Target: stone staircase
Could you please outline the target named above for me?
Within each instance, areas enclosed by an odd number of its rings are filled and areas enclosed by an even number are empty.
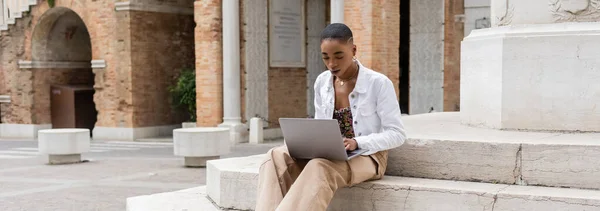
[[[16,19],[22,18],[23,12],[29,12],[31,6],[37,4],[37,0],[0,0],[1,5],[0,6],[0,31],[8,30],[8,26],[16,23]]]
[[[600,133],[559,133],[506,131],[468,127],[460,124],[459,113],[433,113],[423,115],[405,116],[404,120],[409,137],[405,144],[389,153],[388,170],[384,179],[365,183],[349,188],[340,189],[331,203],[329,210],[600,210],[600,146]],[[215,206],[215,210],[250,210],[254,208],[259,165],[265,155],[256,155],[251,157],[233,158],[209,161],[207,168],[207,186],[196,194],[206,194]],[[196,210],[191,207],[182,207],[176,210]],[[129,211],[138,210],[149,210],[130,207]]]
[[[328,210],[369,210],[373,211],[402,210],[462,210],[482,210],[486,211],[497,210],[600,210],[600,191],[579,189],[542,187],[444,180],[427,179],[395,176],[387,176],[381,180],[368,182],[349,188],[344,188],[339,190],[332,201]],[[261,155],[249,158],[234,158],[211,163],[207,177],[207,194],[219,208],[237,210],[252,210],[255,202],[258,173],[257,166],[261,159]]]

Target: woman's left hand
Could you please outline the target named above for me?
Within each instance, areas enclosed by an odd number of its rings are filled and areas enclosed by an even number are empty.
[[[352,139],[344,138],[344,145],[346,150],[348,151],[352,151],[357,149],[358,148],[357,143],[355,139]]]

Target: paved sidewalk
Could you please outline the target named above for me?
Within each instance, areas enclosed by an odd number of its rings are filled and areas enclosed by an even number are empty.
[[[125,210],[126,197],[172,191],[199,186],[205,184],[205,168],[186,168],[182,166],[183,158],[173,156],[172,143],[134,142],[124,142],[94,141],[92,149],[97,150],[83,155],[83,159],[91,160],[90,162],[77,164],[52,166],[44,164],[36,154],[28,153],[37,148],[37,142],[33,140],[0,140],[0,210],[5,211],[119,211]],[[224,157],[237,157],[264,153],[271,148],[282,144],[282,140],[258,145],[248,144],[241,144],[233,147],[232,152]]]

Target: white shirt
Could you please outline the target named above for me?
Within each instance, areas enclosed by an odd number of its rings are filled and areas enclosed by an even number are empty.
[[[357,61],[359,65],[359,72],[354,90],[350,93],[349,98],[350,106],[353,119],[353,127],[355,134],[355,139],[359,148],[370,150],[363,155],[369,155],[377,152],[394,148],[400,146],[405,142],[406,138],[405,130],[401,118],[401,112],[393,84],[387,76],[369,69],[365,67]],[[330,71],[325,71],[317,77],[314,85],[315,95],[314,103],[315,105],[315,119],[332,119],[335,106],[335,93],[333,85],[333,76]]]

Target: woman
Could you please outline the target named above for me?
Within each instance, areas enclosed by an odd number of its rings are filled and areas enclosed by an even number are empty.
[[[401,113],[393,84],[387,77],[365,67],[355,59],[356,51],[351,30],[345,24],[335,23],[326,27],[321,34],[321,43],[322,59],[329,70],[319,75],[315,83],[315,119],[337,119],[344,139],[344,144],[347,150],[366,149],[370,151],[348,161],[332,161],[324,159],[315,159],[307,160],[295,159],[290,156],[285,146],[273,148],[267,154],[267,159],[261,164],[260,168],[256,211],[270,211],[277,210],[288,211],[295,210],[302,211],[325,210],[338,188],[350,186],[369,180],[381,179],[385,172],[387,164],[387,150],[397,147],[404,143],[406,138],[401,117]]]

